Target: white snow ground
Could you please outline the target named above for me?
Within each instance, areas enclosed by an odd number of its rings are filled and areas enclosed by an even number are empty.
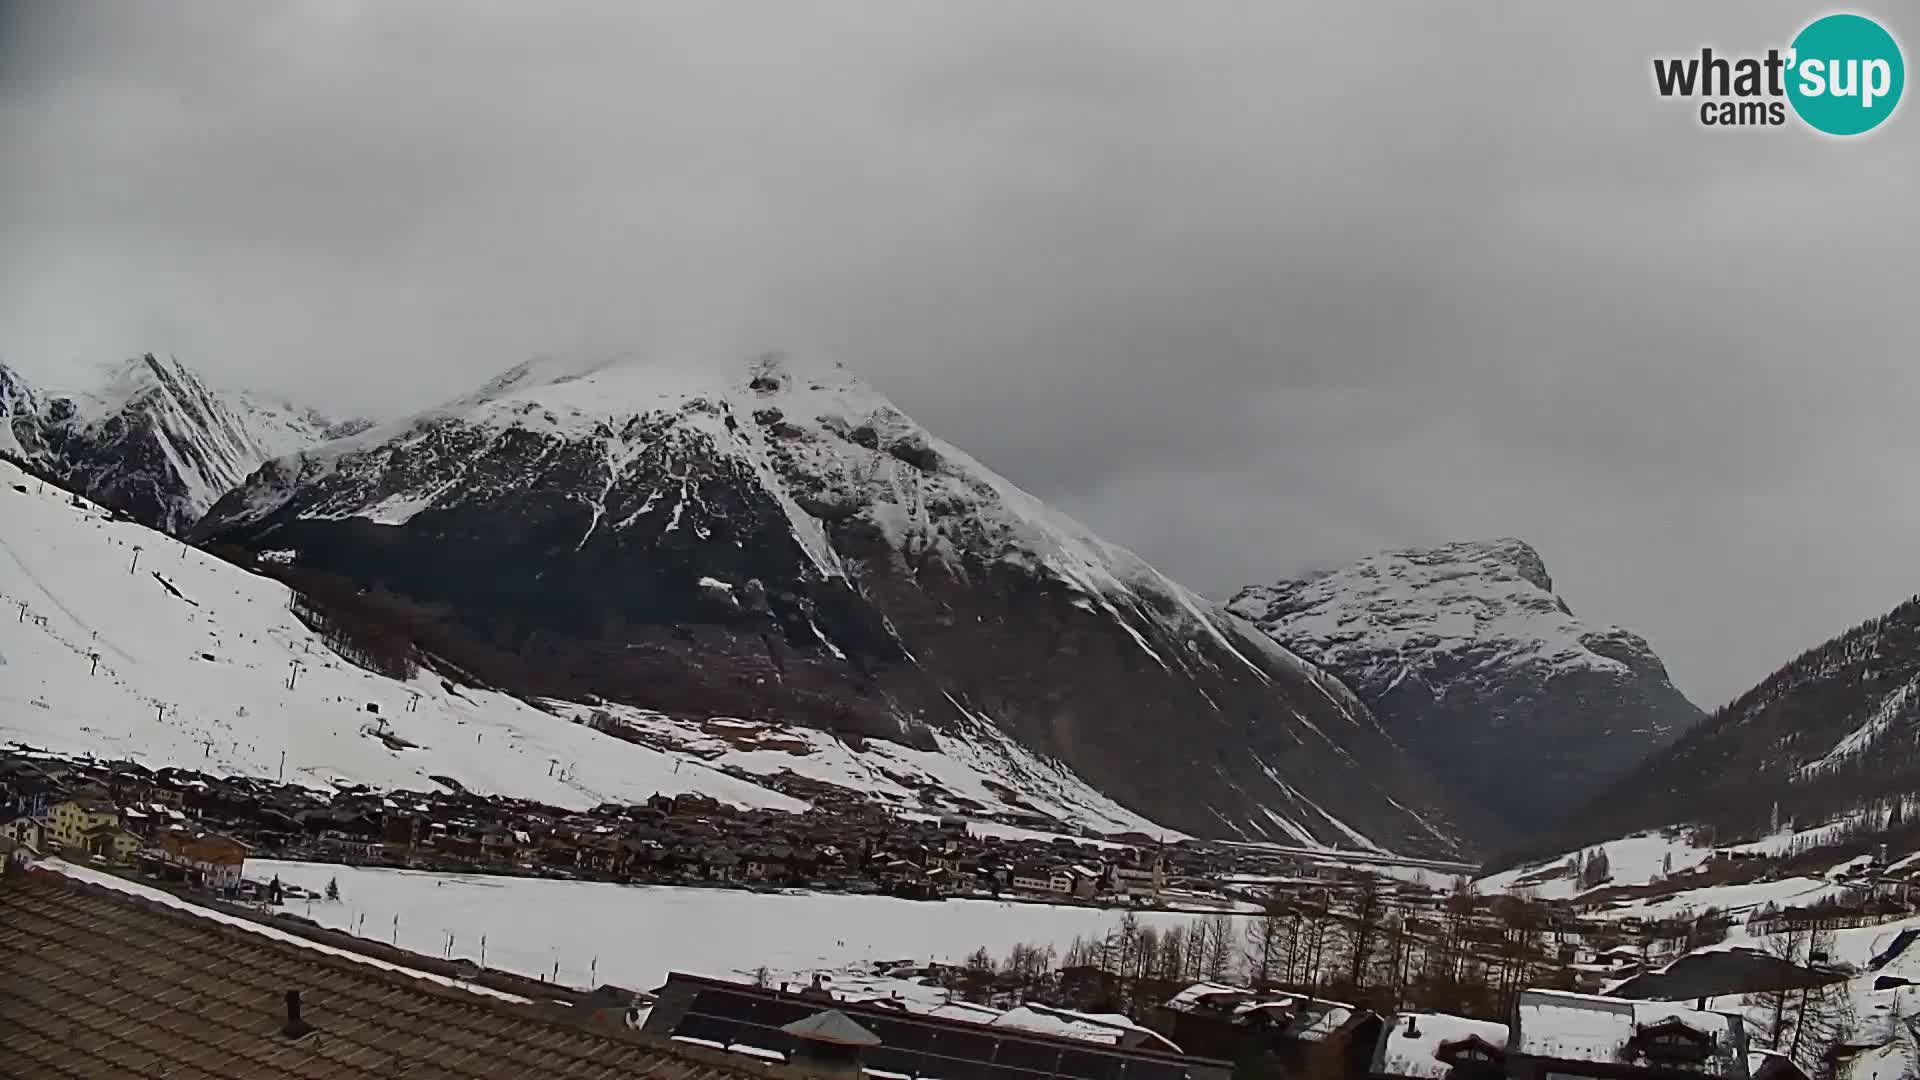
[[[341,900],[291,904],[288,910],[334,928],[354,931],[429,955],[444,955],[448,932],[453,935],[452,957],[479,959],[481,935],[486,935],[486,965],[551,979],[557,962],[560,982],[578,986],[610,982],[636,989],[654,989],[674,970],[720,978],[748,978],[763,965],[774,980],[806,981],[813,972],[840,973],[892,960],[959,962],[982,945],[998,959],[1018,943],[1051,944],[1062,954],[1076,936],[1104,936],[1118,924],[1120,912],[1083,907],[968,900],[921,902],[885,897],[793,892],[776,895],[732,890],[493,877],[255,860],[246,865],[249,878],[279,878],[317,892],[337,878]],[[1161,927],[1191,924],[1196,915],[1140,912],[1140,922]],[[880,988],[886,980],[839,978],[835,984]]]
[[[806,752],[744,748],[711,735],[715,724],[681,724],[641,710],[620,710],[649,724],[665,739],[661,746],[636,746],[507,696],[454,685],[427,671],[403,684],[340,660],[288,610],[286,587],[102,511],[0,461],[0,743],[19,742],[61,753],[133,758],[147,764],[285,779],[318,787],[340,782],[431,790],[429,775],[447,775],[470,789],[585,809],[604,801],[638,802],[655,793],[703,793],[737,805],[796,811],[807,804],[719,770],[725,764],[768,775],[784,768],[923,807],[913,788],[926,784],[995,808],[1003,805],[987,782],[1003,784],[1067,821],[1107,832],[1161,830],[1100,795],[1068,771],[1035,758],[990,729],[943,740],[944,756],[876,742],[863,754],[817,732],[790,729]],[[379,722],[416,748],[392,749],[377,734]],[[554,702],[555,710],[583,718],[590,711]],[[768,727],[726,720],[744,732]]]

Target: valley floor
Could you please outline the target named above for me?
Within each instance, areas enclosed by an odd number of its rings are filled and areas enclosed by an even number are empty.
[[[932,903],[883,897],[792,892],[777,894],[666,886],[635,886],[364,868],[325,864],[249,860],[246,874],[261,881],[271,877],[321,895],[337,880],[339,901],[288,902],[287,912],[431,956],[479,959],[485,937],[485,965],[577,986],[610,982],[642,990],[659,986],[671,971],[748,980],[763,966],[774,980],[808,981],[814,972],[842,976],[891,960],[959,964],[978,947],[1002,957],[1017,943],[1051,945],[1061,954],[1076,937],[1104,937],[1121,918],[1119,912],[1093,908],[958,899]],[[1191,923],[1192,914],[1141,912],[1141,923],[1168,927]]]

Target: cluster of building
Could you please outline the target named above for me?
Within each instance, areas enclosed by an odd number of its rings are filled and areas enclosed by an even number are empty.
[[[116,767],[41,756],[0,755],[0,855],[17,864],[48,854],[82,855],[140,867],[150,875],[218,893],[231,894],[241,889],[248,844],[206,826],[189,812],[192,783],[171,784],[139,766]]]
[[[217,777],[179,768],[150,769],[129,761],[72,760],[36,753],[0,754],[0,832],[23,857],[50,851],[80,852],[120,862],[189,865],[194,883],[221,890],[237,887],[246,854],[370,865],[607,880],[882,893],[926,899],[957,895],[1018,893],[1061,901],[1154,903],[1170,891],[1168,851],[1061,837],[1034,839],[983,834],[958,817],[899,816],[857,806],[796,814],[741,809],[702,795],[655,796],[640,805],[608,804],[582,811],[452,789],[438,792],[383,792],[348,784],[327,792],[250,777]]]

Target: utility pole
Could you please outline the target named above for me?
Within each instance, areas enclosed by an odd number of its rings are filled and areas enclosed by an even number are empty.
[[[278,782],[284,782],[284,769],[286,753],[283,749],[280,753],[279,771]]]
[[[138,555],[143,550],[141,546],[135,545],[132,549],[133,554],[129,572],[130,574],[134,573],[137,567]]]
[[[28,605],[28,601],[17,601],[20,612],[18,622],[24,623]]]
[[[291,662],[291,668],[289,678],[286,685],[289,690],[293,689],[296,684],[298,675],[302,667],[301,661],[296,659]]]
[[[91,662],[90,676],[97,674],[97,670],[100,657],[97,652],[89,653],[89,658]]]

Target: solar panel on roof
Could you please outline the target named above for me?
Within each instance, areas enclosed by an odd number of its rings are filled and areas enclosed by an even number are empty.
[[[735,1036],[742,1026],[735,1022],[724,1019],[697,1014],[687,1014],[675,1028],[674,1035],[711,1041],[726,1045],[735,1040]]]
[[[1125,1059],[1120,1062],[1120,1067],[1117,1074],[1119,1080],[1185,1080],[1188,1071],[1183,1066],[1176,1063],[1141,1059]]]
[[[993,1063],[997,1066],[1018,1069],[1050,1075],[1056,1072],[1062,1053],[1060,1047],[1013,1038],[1002,1038],[993,1058]]]
[[[922,1039],[922,1044],[928,1049],[946,1056],[981,1061],[991,1060],[995,1041],[992,1037],[984,1034],[928,1029]]]
[[[917,1075],[925,1077],[938,1077],[942,1080],[987,1080],[990,1069],[989,1062],[976,1058],[953,1057],[924,1054],[917,1056],[919,1066]]]
[[[1075,1050],[1063,1051],[1058,1069],[1060,1075],[1078,1080],[1112,1080],[1117,1074],[1118,1059],[1112,1055],[1086,1052]]]

